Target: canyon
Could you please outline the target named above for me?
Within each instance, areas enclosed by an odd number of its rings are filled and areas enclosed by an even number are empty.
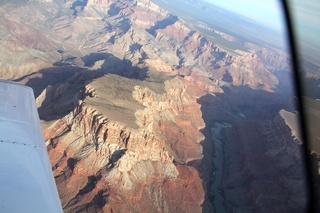
[[[40,117],[44,136],[64,212],[161,212],[298,212],[307,208],[308,200],[304,162],[301,152],[302,139],[299,133],[298,115],[293,92],[290,83],[290,56],[283,50],[246,41],[205,25],[196,25],[216,34],[228,44],[234,45],[232,50],[214,42],[196,27],[192,28],[185,19],[149,0],[46,0],[18,1],[0,3],[0,30],[0,77],[16,81],[33,88]]]

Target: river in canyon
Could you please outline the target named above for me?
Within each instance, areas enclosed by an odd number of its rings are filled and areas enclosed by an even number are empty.
[[[223,147],[223,141],[221,141],[221,130],[225,128],[229,128],[233,126],[232,125],[228,123],[222,123],[216,122],[211,128],[212,135],[212,139],[214,144],[215,152],[213,159],[215,170],[213,183],[211,186],[211,191],[213,192],[214,196],[214,201],[215,212],[223,213],[227,212],[224,204],[224,198],[222,192],[221,186],[221,182],[223,175],[224,166]]]

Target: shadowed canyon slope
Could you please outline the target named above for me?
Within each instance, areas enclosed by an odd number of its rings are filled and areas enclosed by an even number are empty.
[[[136,80],[114,75],[106,75],[86,85],[74,97],[77,102],[73,111],[57,121],[44,123],[45,140],[49,143],[48,148],[63,204],[67,211],[93,210],[97,211],[98,207],[104,210],[113,209],[122,212],[134,211],[141,212],[146,208],[153,212],[162,211],[166,212],[174,210],[180,212],[199,212],[204,199],[204,192],[202,188],[202,182],[196,169],[185,165],[199,162],[202,157],[202,148],[199,143],[203,137],[199,131],[204,125],[202,120],[191,124],[190,120],[195,121],[194,117],[201,118],[200,106],[196,103],[195,98],[191,99],[187,96],[195,97],[194,91],[189,91],[180,79],[174,78],[164,82],[152,82]],[[54,92],[47,92],[47,97],[51,96]],[[100,206],[97,202],[104,202],[107,204]],[[95,196],[100,196],[97,201],[95,203]],[[177,200],[184,201],[178,205]],[[49,91],[57,91],[58,87]],[[81,74],[75,78],[82,78]],[[183,111],[187,107],[190,111]]]
[[[6,58],[2,58],[1,65],[1,75],[5,78],[16,78],[40,69],[54,65],[70,64],[84,66],[83,62],[80,58],[91,53],[100,52],[112,52],[116,57],[128,59],[134,63],[148,59],[158,59],[156,63],[167,71],[189,76],[193,74],[212,78],[212,82],[202,83],[208,91],[221,91],[220,85],[230,82],[234,85],[247,85],[253,88],[265,89],[271,91],[279,82],[272,72],[276,70],[283,70],[287,68],[287,56],[275,50],[255,46],[248,52],[237,50],[238,54],[231,55],[217,47],[196,31],[190,29],[184,25],[184,21],[148,1],[66,1],[42,2],[32,1],[24,5],[16,7],[10,4],[4,4],[3,8],[4,14],[1,20],[2,46],[1,50]],[[270,70],[268,60],[273,63]],[[183,68],[190,69],[188,73]],[[10,56],[14,53],[14,57]]]
[[[35,0],[7,2],[0,5],[0,77],[14,80],[27,85],[34,89],[44,135],[63,208],[67,212],[159,212],[231,212],[243,210],[247,212],[290,212],[305,208],[306,201],[305,180],[300,152],[300,141],[294,119],[296,115],[292,92],[288,82],[290,59],[286,53],[267,45],[254,44],[199,23],[200,28],[216,34],[225,42],[234,45],[234,49],[225,49],[196,27],[191,27],[187,20],[174,14],[147,0]]]

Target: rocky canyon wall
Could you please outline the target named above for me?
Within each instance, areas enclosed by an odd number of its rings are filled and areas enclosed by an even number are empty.
[[[280,100],[278,97],[266,96],[260,99],[255,99],[254,93],[250,95],[246,92],[246,100],[240,102],[235,99],[224,100],[229,98],[229,95],[217,97],[211,96],[201,98],[200,101],[204,115],[204,119],[207,125],[213,127],[219,125],[226,126],[213,136],[212,143],[221,143],[221,150],[215,146],[211,156],[221,156],[223,163],[221,184],[219,188],[219,193],[223,198],[223,209],[227,212],[232,212],[240,209],[249,212],[293,212],[306,210],[308,201],[307,186],[307,180],[305,168],[305,163],[303,157],[300,137],[297,130],[299,130],[297,116],[290,112],[280,109],[285,107],[285,99]],[[207,126],[203,131],[207,138],[214,133],[208,132]],[[216,172],[211,183],[213,188],[219,171]],[[210,112],[210,106],[214,106],[209,102],[213,102],[215,106],[215,112]],[[275,107],[269,107],[270,99],[273,99],[272,104],[281,106]],[[217,199],[217,192],[212,191],[213,200]],[[241,103],[247,103],[245,107],[241,106]]]
[[[296,210],[304,207],[304,178],[301,172],[301,162],[297,140],[292,138],[292,126],[287,127],[281,109],[289,109],[293,112],[294,107],[286,104],[293,98],[279,87],[282,81],[277,73],[284,70],[289,73],[290,60],[287,54],[276,49],[245,42],[238,38],[219,31],[222,40],[244,45],[243,49],[225,50],[191,26],[182,18],[162,8],[149,0],[87,0],[28,1],[20,4],[8,3],[0,6],[0,77],[15,80],[34,89],[44,134],[63,207],[66,212],[153,212],[215,212],[214,200],[218,192],[224,199],[225,209],[230,212],[239,211],[253,212],[257,209],[262,212]],[[219,130],[218,140],[223,142],[223,178],[214,194],[211,190],[217,168],[213,160],[217,155],[211,129],[215,125],[229,127]]]
[[[205,126],[201,118],[200,106],[195,100],[202,93],[200,90],[196,91],[189,85],[183,83],[183,79],[175,77],[161,83],[150,83],[128,79],[114,75],[106,75],[84,86],[82,92],[77,93],[73,100],[74,109],[69,113],[60,119],[48,122],[43,121],[45,138],[63,206],[66,211],[108,211],[125,212],[129,211],[140,212],[146,209],[152,212],[201,212],[201,207],[204,201],[203,181],[199,178],[199,172],[193,167],[199,164],[202,158],[202,147],[200,143],[203,139],[200,129]],[[71,89],[74,85],[66,84],[58,86],[54,89],[46,89],[46,96],[44,100],[40,94],[37,100],[40,105],[45,104],[46,100],[52,100],[51,96],[56,95],[62,98],[67,92],[56,92],[65,88]],[[119,83],[124,83],[131,89],[126,91],[122,85],[111,87],[107,86],[115,81]],[[162,87],[162,93],[153,90],[158,87]],[[109,107],[114,116],[108,116]],[[55,106],[56,111],[61,108]],[[131,95],[131,99],[126,97]]]

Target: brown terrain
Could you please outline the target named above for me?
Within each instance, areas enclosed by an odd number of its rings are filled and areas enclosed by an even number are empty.
[[[147,82],[129,79],[115,75],[106,75],[85,86],[81,94],[76,94],[77,103],[73,111],[60,119],[53,122],[44,122],[45,140],[49,142],[48,149],[56,178],[63,206],[66,211],[78,211],[82,210],[95,211],[100,207],[104,212],[113,209],[120,212],[134,211],[139,213],[148,208],[151,212],[163,211],[192,212],[199,212],[204,199],[204,193],[198,171],[190,165],[200,162],[202,155],[202,148],[199,143],[203,137],[199,131],[204,125],[201,119],[197,122],[194,118],[201,118],[200,106],[194,101],[187,99],[196,95],[194,91],[189,91],[180,79],[174,78],[163,83]],[[165,93],[157,93],[158,89]],[[107,86],[105,82],[111,82]],[[190,120],[195,121],[192,125]],[[104,91],[108,91],[106,95]]]
[[[17,81],[33,88],[42,124],[44,135],[64,212],[222,212],[215,204],[218,195],[223,197],[222,208],[228,212],[300,212],[307,204],[306,185],[300,149],[302,143],[297,128],[295,106],[292,102],[292,93],[282,92],[279,88],[286,84],[277,72],[290,69],[288,54],[278,50],[247,43],[248,51],[237,50],[235,55],[211,43],[201,33],[186,27],[185,21],[147,0],[90,0],[86,1],[74,0],[36,0],[0,3],[0,77]],[[222,141],[222,172],[218,190],[212,190],[218,171],[213,158],[219,155],[214,137]],[[229,124],[214,135],[212,129],[215,124]],[[221,33],[225,40],[239,42],[234,36]]]

